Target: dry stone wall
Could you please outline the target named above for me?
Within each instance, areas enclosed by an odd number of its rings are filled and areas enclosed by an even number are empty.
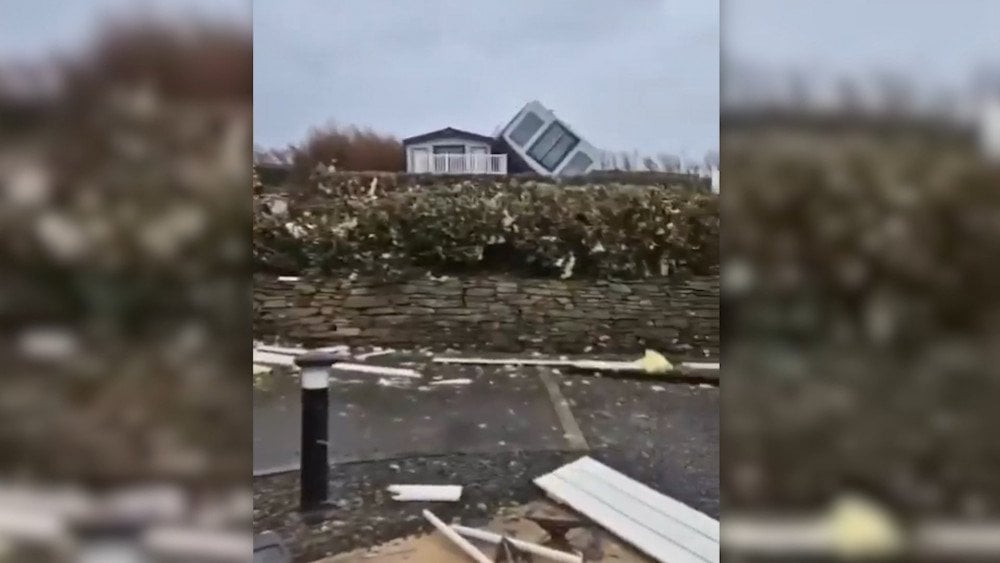
[[[503,352],[535,351],[565,353],[599,352],[632,354],[648,346],[682,358],[719,357],[719,288],[717,275],[680,280],[661,278],[637,281],[561,280],[482,275],[445,278],[424,277],[389,281],[373,277],[327,277],[290,282],[259,274],[254,281],[254,330],[256,338],[314,345],[337,343],[443,350],[447,348]]]

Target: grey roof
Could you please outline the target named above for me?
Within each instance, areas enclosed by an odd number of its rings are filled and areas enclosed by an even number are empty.
[[[258,166],[265,167],[276,167],[274,168],[289,167],[292,165],[292,157],[287,151],[283,151],[276,149],[266,150],[268,151],[255,150],[253,156],[253,163]]]
[[[429,141],[444,138],[462,138],[487,143],[492,143],[495,138],[479,134],[450,127],[419,135],[406,138],[402,140],[404,145]]]

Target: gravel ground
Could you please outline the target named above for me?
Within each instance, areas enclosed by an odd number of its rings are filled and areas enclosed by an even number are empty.
[[[498,509],[542,498],[532,479],[577,458],[576,454],[559,452],[503,453],[486,455],[455,455],[353,463],[334,467],[331,495],[337,506],[322,523],[306,523],[297,511],[298,495],[297,472],[256,479],[254,487],[254,532],[275,531],[286,541],[298,561],[310,561],[349,550],[376,545],[394,538],[432,530],[420,514],[423,509],[429,508],[445,521],[457,519],[466,524],[476,526],[485,524]],[[464,484],[462,501],[455,503],[394,502],[384,489],[392,483]]]
[[[707,385],[669,384],[566,375],[560,377],[560,387],[591,449],[589,455],[625,474],[716,518],[719,513],[719,388]]]

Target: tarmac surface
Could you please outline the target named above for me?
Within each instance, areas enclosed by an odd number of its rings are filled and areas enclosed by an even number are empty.
[[[332,463],[380,460],[461,452],[542,451],[574,449],[573,436],[567,437],[545,384],[536,374],[519,369],[485,369],[475,366],[432,365],[425,356],[395,355],[370,359],[367,363],[418,368],[424,378],[388,378],[366,373],[335,371],[331,378],[330,399],[330,455]],[[257,389],[254,394],[254,472],[257,476],[297,469],[299,456],[300,396],[296,375],[276,373],[274,384],[265,390]]]
[[[297,509],[297,474],[294,465],[298,440],[298,392],[295,375],[276,373],[272,382],[255,392],[255,430],[254,533],[272,530],[285,539],[299,561],[308,561],[430,529],[419,513],[429,507],[444,520],[482,526],[499,508],[541,499],[545,494],[532,483],[532,479],[586,454],[635,479],[717,518],[719,513],[719,388],[708,385],[613,379],[566,373],[554,368],[431,364],[427,356],[398,354],[374,357],[366,362],[412,368],[424,374],[421,379],[384,381],[370,374],[338,373],[331,387],[331,511],[316,520],[304,519]],[[463,498],[457,503],[395,502],[384,489],[391,484],[463,484]],[[446,380],[465,380],[469,383],[429,385]]]

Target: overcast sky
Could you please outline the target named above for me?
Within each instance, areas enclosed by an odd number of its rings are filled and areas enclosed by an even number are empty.
[[[367,126],[402,137],[450,125],[490,134],[527,101],[538,98],[597,146],[614,150],[669,151],[696,157],[718,144],[719,0],[509,0],[494,2],[459,0],[255,0],[251,13],[251,0],[0,0],[0,59],[38,56],[57,48],[72,50],[87,40],[102,15],[138,10],[225,15],[247,22],[253,16],[254,37],[255,141],[270,147],[301,140],[309,128],[331,120]],[[1000,56],[1000,0],[723,0],[721,26],[727,54],[776,66],[793,66],[854,73],[891,67],[926,82],[960,86],[978,64]]]
[[[531,99],[542,101],[594,145],[605,149],[682,152],[696,158],[718,145],[719,15],[717,0],[508,0],[493,2],[461,0],[257,0],[254,9],[254,141],[268,148],[302,140],[310,127],[334,120],[404,137],[450,126],[490,135]]]
[[[151,14],[164,17],[209,17],[235,21],[248,25],[252,14],[252,0],[0,0],[0,59],[29,59],[44,56],[55,51],[72,52],[87,44],[93,35],[98,24],[108,16]]]
[[[887,69],[903,73],[919,84],[934,87],[960,88],[968,85],[972,73],[982,65],[995,63],[1000,55],[1000,0],[722,0],[722,31],[726,65],[731,57],[775,67],[809,69],[832,74],[862,75]]]

